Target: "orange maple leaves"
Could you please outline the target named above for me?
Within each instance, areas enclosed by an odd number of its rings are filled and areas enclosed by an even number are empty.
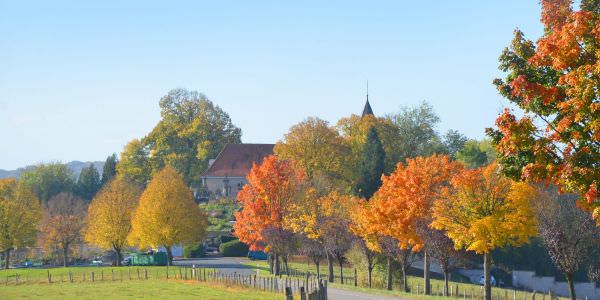
[[[369,204],[370,211],[366,212],[364,218],[368,219],[360,223],[364,227],[363,232],[368,233],[377,233],[389,236],[399,240],[401,249],[411,248],[418,251],[423,245],[423,239],[419,236],[417,228],[419,220],[429,219],[431,208],[435,200],[439,198],[444,187],[449,185],[449,179],[463,168],[460,163],[451,161],[450,157],[441,155],[434,155],[429,157],[419,157],[407,160],[405,165],[399,164],[394,172],[388,176],[384,176],[382,186]]]
[[[279,160],[273,156],[266,157],[261,165],[254,165],[247,177],[249,181],[238,194],[238,200],[243,209],[235,215],[234,233],[241,241],[249,245],[251,250],[262,250],[268,244],[263,234],[265,229],[270,228],[283,229],[283,223],[287,210],[291,207],[294,200],[301,195],[305,177],[304,172],[294,166],[291,162]]]

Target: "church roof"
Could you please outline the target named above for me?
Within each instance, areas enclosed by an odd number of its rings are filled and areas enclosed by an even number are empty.
[[[374,114],[371,107],[368,99],[368,95],[367,94],[367,99],[362,113],[362,117],[366,116],[367,115],[374,115]]]
[[[274,153],[273,152],[274,144],[227,144],[207,170],[203,173],[202,177],[245,177],[251,170],[253,163],[260,164],[265,157]]]

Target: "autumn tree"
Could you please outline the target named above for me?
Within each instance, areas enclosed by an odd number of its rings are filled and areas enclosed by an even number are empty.
[[[0,252],[4,254],[5,262],[5,268],[9,269],[10,252],[15,249],[34,245],[41,216],[41,210],[38,198],[35,193],[24,184],[12,178],[0,179]]]
[[[148,150],[148,160],[153,171],[158,171],[168,164],[176,169],[183,177],[186,183],[191,186],[199,185],[202,172],[207,168],[209,159],[216,157],[226,144],[241,142],[241,129],[233,124],[228,114],[199,92],[182,89],[173,89],[160,99],[159,104],[161,111],[161,120],[146,137],[142,138],[142,143]]]
[[[537,181],[552,181],[564,191],[578,193],[587,201],[596,218],[600,218],[600,208],[598,198],[598,189],[600,174],[600,105],[599,101],[600,72],[599,53],[600,43],[600,6],[596,0],[582,0],[579,12],[572,9],[570,0],[542,0],[541,20],[544,26],[544,35],[536,42],[525,39],[523,33],[517,29],[511,45],[502,52],[499,69],[507,73],[506,80],[496,79],[494,83],[502,96],[523,111],[522,115],[507,109],[496,119],[496,128],[487,130],[499,153],[498,160],[505,174],[513,178]]]
[[[424,262],[424,288],[427,295],[430,291],[429,267],[430,261],[429,256],[425,242],[418,229],[419,225],[424,222],[429,225],[432,205],[440,196],[445,187],[449,186],[449,179],[463,168],[459,163],[451,161],[450,156],[440,155],[433,155],[429,157],[417,157],[413,159],[407,159],[406,165],[398,164],[397,169],[389,176],[384,176],[382,185],[378,193],[378,200],[373,208],[377,219],[373,222],[376,229],[383,234],[394,238],[398,240],[402,249],[410,249],[416,252],[423,250]]]
[[[317,233],[322,237],[324,246],[328,256],[330,276],[328,280],[332,281],[332,264],[330,260],[331,256],[338,261],[340,276],[340,282],[344,284],[343,265],[346,252],[350,249],[354,236],[350,231],[351,221],[351,211],[353,206],[356,205],[357,199],[351,196],[343,195],[333,192],[317,200],[323,211],[322,217],[314,227]]]
[[[372,250],[369,246],[368,242],[377,239],[377,233],[369,223],[371,221],[370,214],[371,214],[369,202],[363,199],[358,199],[357,203],[352,207],[350,212],[351,222],[350,231],[358,237],[355,242],[356,246],[363,256],[366,263],[368,288],[372,288],[372,273],[375,266],[375,257],[376,251]]]
[[[429,227],[429,222],[423,222],[417,226],[417,230],[424,241],[424,243],[427,253],[437,262],[439,267],[442,272],[444,279],[444,285],[443,296],[449,296],[449,275],[455,268],[461,265],[466,265],[468,260],[468,255],[462,250],[456,250],[454,243],[446,234],[444,231],[434,229]]]
[[[195,204],[192,192],[181,175],[170,166],[166,166],[154,176],[142,194],[139,203],[132,217],[131,230],[128,240],[131,244],[144,248],[164,247],[167,252],[169,266],[173,258],[171,246],[180,245],[191,245],[199,242],[205,237],[207,223],[206,214]]]
[[[398,262],[402,273],[403,283],[403,290],[408,293],[408,280],[407,282],[408,271],[414,262],[416,257],[414,252],[406,247],[402,248],[399,240],[389,235],[389,230],[385,232],[384,227],[391,226],[391,219],[387,219],[385,214],[382,210],[388,204],[387,199],[381,198],[377,192],[370,201],[359,200],[352,210],[351,216],[352,220],[351,230],[364,244],[367,249],[362,249],[367,262],[367,267],[372,268],[369,256],[373,253],[379,253],[385,257],[387,264],[386,270],[387,272],[387,289],[392,291],[393,265],[393,261]],[[369,275],[369,282],[371,279],[371,275]]]
[[[445,230],[447,235],[454,243],[456,248],[475,252],[484,256],[484,291],[485,299],[490,300],[491,296],[490,274],[491,266],[490,250],[511,245],[515,246],[526,243],[530,237],[536,235],[536,221],[530,206],[530,201],[535,195],[534,188],[524,183],[515,183],[501,175],[497,164],[492,164],[486,167],[472,170],[465,170],[453,177],[447,194],[440,200],[435,202],[433,208],[433,221],[431,225],[437,230]]]
[[[132,216],[136,209],[142,191],[139,186],[123,177],[117,177],[103,187],[90,204],[88,211],[85,234],[85,241],[102,249],[115,251],[115,258],[114,265],[119,266],[121,262],[122,255],[122,251],[127,245],[127,238],[130,233],[132,226]]]
[[[75,184],[73,174],[65,164],[57,163],[50,163],[46,164],[40,164],[32,167],[28,167],[20,176],[19,180],[28,186],[32,190],[35,192],[42,203],[46,203],[51,197],[63,192],[72,192]]]
[[[113,155],[108,156],[103,166],[102,173],[101,182],[101,186],[103,186],[109,183],[117,173],[117,163],[118,163],[116,154],[111,154]]]
[[[309,118],[293,126],[292,126],[287,134],[285,134],[284,139],[276,144],[274,151],[276,156],[280,159],[293,161],[296,165],[304,170],[308,178],[311,179],[317,176],[325,177],[333,181],[341,181],[343,177],[345,162],[349,151],[338,132],[325,121],[317,118]]]
[[[277,250],[283,247],[273,244],[276,240],[270,240],[265,236],[266,230],[285,231],[284,220],[296,198],[303,196],[303,190],[305,179],[305,175],[303,171],[293,165],[290,161],[280,160],[273,156],[267,156],[260,165],[254,165],[247,177],[248,182],[238,194],[238,199],[241,209],[235,216],[234,233],[241,241],[249,245],[251,250]],[[269,252],[275,260],[275,273],[279,275],[279,256],[286,253]]]
[[[101,186],[101,182],[100,175],[94,165],[91,164],[87,167],[82,169],[74,189],[75,193],[86,201],[90,201],[97,193]]]
[[[556,267],[563,273],[568,283],[571,299],[576,300],[576,295],[574,285],[574,274],[584,267],[594,266],[599,262],[600,236],[600,228],[596,227],[591,215],[577,208],[574,195],[559,195],[554,188],[540,189],[533,208],[537,216],[539,233],[551,259]]]
[[[142,186],[146,186],[150,180],[152,175],[152,170],[147,158],[148,150],[140,140],[134,139],[126,145],[120,155],[120,159],[117,168],[118,174]]]
[[[63,266],[67,267],[69,262],[68,258],[69,252],[73,246],[81,242],[82,238],[82,233],[85,224],[86,208],[85,202],[80,198],[71,193],[63,192],[51,198],[47,204],[42,222],[41,231],[41,241],[43,245],[52,250],[57,250],[62,252]]]
[[[352,182],[356,182],[356,171],[360,163],[360,159],[367,139],[367,134],[371,128],[375,128],[378,137],[386,154],[384,165],[384,172],[392,172],[396,163],[402,159],[402,154],[395,149],[398,149],[397,144],[400,141],[401,137],[397,127],[390,119],[386,118],[376,117],[372,115],[358,116],[354,114],[349,117],[340,119],[337,123],[336,127],[343,139],[346,145],[349,149],[346,166],[349,169],[344,173],[349,175],[348,181]]]

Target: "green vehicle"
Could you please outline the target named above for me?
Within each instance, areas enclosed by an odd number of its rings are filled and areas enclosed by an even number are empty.
[[[167,266],[167,254],[164,252],[149,252],[147,253],[136,253],[131,255],[130,264],[132,266]]]

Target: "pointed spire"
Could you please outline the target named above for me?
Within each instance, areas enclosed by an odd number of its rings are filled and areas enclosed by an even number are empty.
[[[366,102],[362,113],[362,117],[366,116],[367,115],[374,115],[374,114],[371,107],[369,102],[368,91],[368,80],[367,83],[367,87]]]

